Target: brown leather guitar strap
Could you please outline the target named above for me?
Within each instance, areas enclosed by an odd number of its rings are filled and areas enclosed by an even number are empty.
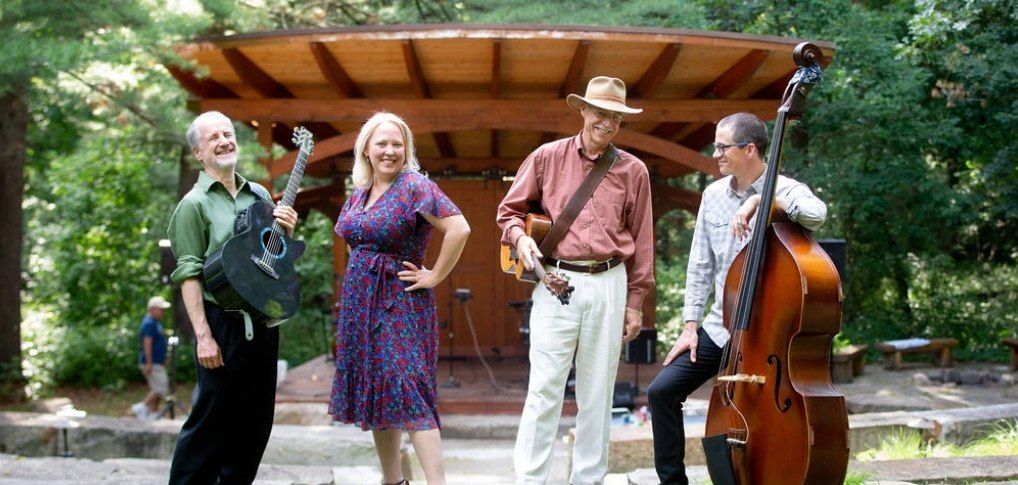
[[[617,149],[610,143],[595,162],[595,166],[585,178],[578,189],[571,198],[557,220],[554,221],[548,233],[539,245],[539,251],[546,256],[551,256],[552,251],[566,234],[577,216],[612,166],[617,157]]]

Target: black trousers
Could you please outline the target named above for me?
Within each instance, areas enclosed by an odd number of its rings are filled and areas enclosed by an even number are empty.
[[[718,374],[723,351],[710,338],[701,327],[697,332],[698,342],[696,363],[692,362],[688,351],[678,357],[660,372],[648,388],[647,392],[651,411],[655,467],[661,483],[665,485],[679,484],[683,485],[688,484],[684,463],[685,437],[683,418],[683,404],[688,396],[707,381]]]
[[[197,364],[198,378],[197,399],[179,435],[170,470],[169,484],[250,484],[254,480],[272,428],[274,410],[278,347],[278,328],[267,328],[263,325],[254,324],[254,338],[249,341],[245,338],[245,326],[242,314],[225,311],[217,305],[206,301],[204,307],[212,335],[222,352],[225,366],[210,370]]]

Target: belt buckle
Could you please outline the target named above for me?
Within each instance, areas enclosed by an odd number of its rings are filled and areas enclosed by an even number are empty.
[[[600,267],[601,263],[595,263],[597,264],[589,265],[588,268],[588,273],[591,274],[596,274],[598,268]]]

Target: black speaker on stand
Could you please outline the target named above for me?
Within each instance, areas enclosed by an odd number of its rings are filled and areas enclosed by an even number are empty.
[[[613,399],[613,407],[626,407],[631,408],[635,407],[635,400],[641,393],[639,382],[639,369],[641,364],[651,364],[656,362],[656,330],[649,328],[641,328],[636,338],[623,346],[623,362],[635,365],[635,383],[621,382],[616,384]]]
[[[846,275],[845,270],[847,254],[846,247],[846,239],[824,239],[816,241],[829,256],[833,262],[841,279],[844,282]]]
[[[461,387],[461,383],[456,380],[454,376],[454,362],[456,358],[453,347],[455,336],[453,325],[453,298],[457,298],[460,296],[452,291],[452,281],[449,279],[450,298],[448,304],[447,332],[449,339],[448,356],[447,356],[449,372],[449,379],[438,386],[442,388],[457,388]],[[460,300],[462,305],[464,300]]]

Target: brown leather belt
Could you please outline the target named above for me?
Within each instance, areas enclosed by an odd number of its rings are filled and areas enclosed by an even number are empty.
[[[591,274],[595,274],[604,272],[622,263],[622,259],[614,258],[607,261],[595,264],[587,265],[580,265],[561,261],[551,257],[545,257],[545,264],[566,270]]]

